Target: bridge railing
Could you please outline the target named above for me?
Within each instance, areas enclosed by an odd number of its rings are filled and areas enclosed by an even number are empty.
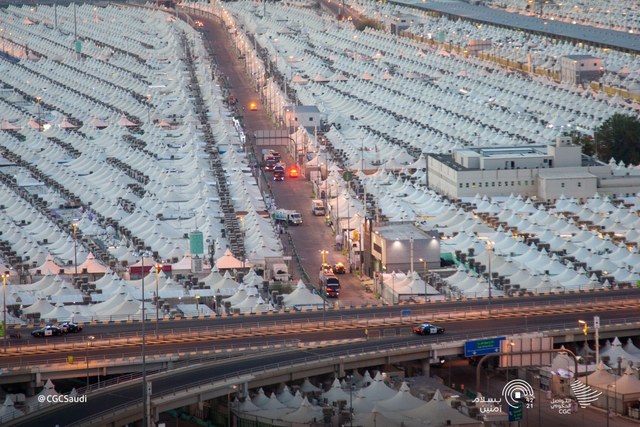
[[[0,369],[10,369],[17,368],[24,369],[48,367],[52,367],[58,365],[78,365],[81,370],[85,367],[81,365],[88,363],[95,365],[100,362],[106,362],[119,359],[134,358],[138,358],[142,355],[139,350],[138,352],[107,354],[101,356],[77,357],[74,356],[73,363],[70,363],[68,358],[48,359],[42,362],[24,361],[13,362],[0,364]],[[215,353],[212,357],[217,356],[222,357],[225,355],[247,352],[253,352],[266,351],[277,346],[281,348],[297,347],[299,344],[299,340],[285,340],[281,341],[250,343],[242,345],[189,347],[188,351],[181,351],[177,350],[171,354],[175,356],[183,356],[191,353],[208,352]],[[167,357],[167,350],[161,350],[151,351],[147,350],[146,353],[147,363],[155,363],[154,358],[163,357]]]
[[[367,326],[374,326],[399,317],[401,308],[389,309],[389,311],[363,314],[343,314],[339,311],[326,311],[326,322],[318,322],[317,318],[293,318],[269,321],[262,317],[260,322],[244,322],[220,325],[210,325],[199,327],[161,329],[159,336],[152,331],[146,332],[147,339],[174,339],[184,336],[212,336],[251,332],[266,329],[279,329],[294,332],[320,323],[327,326],[338,327],[345,324],[363,323]],[[578,307],[592,307],[600,304],[622,303],[629,304],[640,303],[640,299],[631,299],[627,296],[608,296],[602,297],[533,301],[524,300],[516,303],[492,303],[492,312],[515,312],[522,313],[531,310],[573,306]],[[462,307],[454,307],[444,306],[436,308],[425,308],[430,305],[411,305],[403,308],[411,308],[411,315],[402,317],[403,321],[432,321],[466,317],[488,310],[487,300],[478,300],[478,304]],[[84,350],[87,344],[87,336],[77,335],[68,337],[45,338],[44,343],[41,339],[37,344],[13,345],[0,351],[17,354],[38,351],[80,348]],[[140,341],[142,337],[141,331],[110,333],[108,338],[103,340],[99,335],[91,342],[92,347],[109,346],[118,343],[128,343]]]
[[[228,382],[239,379],[243,376],[263,374],[273,370],[292,369],[298,367],[308,368],[310,364],[326,362],[337,359],[370,354],[379,355],[383,352],[402,350],[434,344],[452,343],[459,342],[461,346],[466,341],[534,332],[545,332],[557,330],[576,331],[582,331],[581,327],[576,327],[575,321],[568,324],[564,323],[555,325],[514,328],[488,332],[482,332],[448,336],[439,335],[424,339],[391,344],[370,346],[355,350],[338,351],[324,355],[293,357],[289,361],[267,365],[257,368],[246,369],[226,374],[161,391],[152,395],[151,399],[163,398],[188,389],[192,389],[221,382]],[[122,413],[133,407],[137,407],[142,404],[142,398],[108,410],[82,420],[67,427],[79,427],[83,424],[87,424],[93,419],[103,419],[112,414]],[[640,324],[640,317],[633,318],[615,319],[601,321],[601,327],[631,324]]]
[[[271,353],[287,349],[299,347],[299,340],[288,340],[280,342],[272,342],[265,346],[249,346],[253,348],[235,353],[219,353],[212,355],[204,355],[196,356],[187,360],[175,362],[171,366],[167,366],[160,368],[147,370],[147,376],[168,372],[172,370],[186,368],[191,366],[217,362],[232,359],[259,354]],[[68,397],[81,396],[110,387],[137,380],[142,379],[142,373],[138,372],[119,376],[108,380],[89,385],[85,387],[78,388],[75,393],[67,393],[63,395]],[[35,412],[53,405],[59,405],[63,402],[39,402],[21,407],[19,412],[14,412],[0,417],[0,424],[7,422],[27,414]],[[140,357],[140,352],[135,355]]]

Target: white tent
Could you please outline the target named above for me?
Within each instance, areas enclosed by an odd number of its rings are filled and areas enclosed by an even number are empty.
[[[414,419],[424,420],[428,420],[431,426],[458,425],[473,424],[478,424],[477,420],[470,418],[448,405],[441,394],[440,390],[437,390],[432,400],[420,407],[410,410],[401,412],[401,414]]]
[[[298,410],[284,416],[281,420],[296,423],[311,423],[317,420],[321,420],[323,417],[322,410],[323,409],[317,406],[311,405],[305,396],[302,403]]]

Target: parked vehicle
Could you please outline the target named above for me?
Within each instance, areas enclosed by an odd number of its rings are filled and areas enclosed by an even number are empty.
[[[275,214],[275,218],[277,222],[285,223],[289,225],[302,225],[303,222],[301,214],[294,210],[278,209]]]
[[[312,200],[312,213],[316,216],[324,216],[325,214],[325,209],[324,202],[323,200],[315,199],[316,200]]]

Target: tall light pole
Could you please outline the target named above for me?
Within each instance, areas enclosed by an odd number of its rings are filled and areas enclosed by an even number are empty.
[[[78,223],[73,223],[74,239],[74,256],[75,274],[74,279],[76,278],[78,273],[77,268],[77,233],[76,235],[77,227]]]
[[[327,325],[325,323],[326,301],[326,285],[323,280],[321,283],[321,295],[323,299],[323,327]],[[321,250],[322,258],[323,258],[322,269],[324,272],[325,264],[325,255],[329,253],[328,252],[327,250]]]
[[[354,61],[357,60],[357,35],[354,35]]]
[[[353,420],[352,393],[352,387],[354,376],[349,374],[346,378],[348,379],[349,383],[350,406],[350,426],[353,427]]]
[[[412,274],[414,271],[414,233],[412,232],[410,232],[410,268]]]
[[[230,410],[231,406],[231,402],[230,398],[231,390],[234,390],[238,387],[235,385],[228,387],[228,397],[227,416],[227,423],[228,427],[231,427],[231,414]]]
[[[426,275],[427,271],[426,266],[426,260],[425,260],[421,258],[418,260],[421,262],[423,262],[424,271],[425,295],[425,301],[426,303],[427,293],[427,279]]]
[[[40,103],[41,97],[37,97],[38,107],[38,131],[42,131],[42,127],[41,121],[42,123],[41,114],[41,105]]]
[[[159,337],[159,269],[160,269],[164,268],[162,264],[156,264],[155,266],[156,278],[156,336]],[[144,295],[143,297],[143,304],[144,302]],[[144,275],[144,270],[143,273]]]
[[[87,377],[87,381],[86,382],[87,386],[87,390],[88,392],[89,384],[89,365],[88,352],[91,342],[95,337],[94,336],[91,336],[87,337],[86,356],[86,361]]]
[[[607,392],[607,399],[606,397],[607,403],[607,427],[609,427],[609,421],[611,412],[612,412],[610,407],[609,406],[609,388],[615,388],[615,384],[609,384],[606,386]]]
[[[6,327],[7,323],[6,322],[6,314],[7,316],[6,309],[6,279],[10,276],[7,274],[2,274],[3,284],[3,314],[2,335],[5,348],[6,346],[6,341],[8,337],[7,338]]]
[[[487,241],[488,247],[488,272],[489,276],[488,289],[488,314],[490,318],[491,316],[491,287],[492,289],[491,267],[492,245],[496,243],[492,241]]]
[[[147,102],[148,120],[148,124],[150,124],[151,123],[150,118],[150,100],[151,94],[147,94]]]
[[[143,391],[142,395],[143,401],[143,422],[142,427],[148,427],[147,410],[147,391],[146,368],[146,351],[145,328],[145,307],[144,284],[145,275],[144,266],[144,259],[146,255],[146,251],[143,250],[142,255],[142,259],[141,263],[142,267],[142,279],[141,283],[142,297],[142,373],[143,377],[142,378]]]

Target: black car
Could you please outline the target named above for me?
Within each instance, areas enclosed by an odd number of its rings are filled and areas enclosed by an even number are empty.
[[[335,274],[345,274],[346,272],[346,270],[344,264],[341,262],[337,262],[333,268],[334,275]]]
[[[278,152],[273,151],[272,154],[272,155],[276,161],[276,162],[280,162],[281,160],[281,154]]]
[[[81,325],[80,325],[70,322],[62,322],[58,327],[65,333],[72,332],[70,333],[81,332],[83,328]]]
[[[444,328],[433,325],[429,323],[425,323],[420,325],[413,328],[414,332],[420,335],[431,334],[441,334],[444,332]]]
[[[31,331],[31,335],[35,337],[58,336],[62,334],[62,329],[56,326],[50,325],[48,325],[38,330]]]

